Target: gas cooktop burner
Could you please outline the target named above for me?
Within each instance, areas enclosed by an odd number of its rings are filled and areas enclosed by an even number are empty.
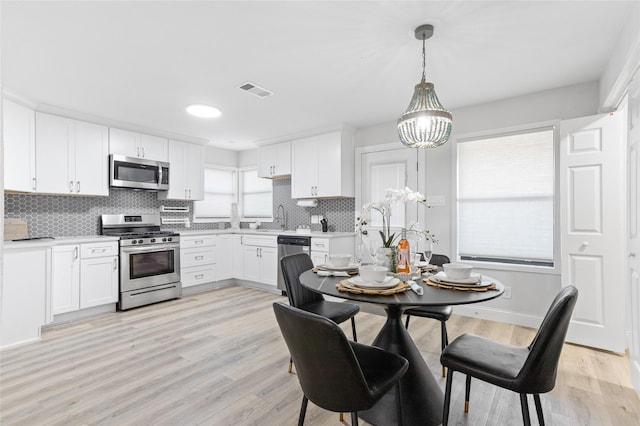
[[[148,232],[126,232],[115,234],[123,239],[128,238],[138,238],[157,237],[178,236],[179,234],[175,232],[169,231],[150,231]]]

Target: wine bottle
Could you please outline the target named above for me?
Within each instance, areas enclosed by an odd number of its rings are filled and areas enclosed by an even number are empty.
[[[402,236],[397,246],[397,262],[396,269],[397,273],[410,273],[410,261],[411,263],[410,254],[410,249],[408,240],[406,238],[406,229],[403,228],[402,232]]]

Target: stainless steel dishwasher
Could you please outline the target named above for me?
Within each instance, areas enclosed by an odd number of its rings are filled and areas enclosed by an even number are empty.
[[[311,236],[285,235],[279,235],[277,239],[278,245],[278,273],[277,288],[281,290],[284,295],[286,289],[280,263],[281,258],[288,255],[300,253],[306,253],[310,256]]]

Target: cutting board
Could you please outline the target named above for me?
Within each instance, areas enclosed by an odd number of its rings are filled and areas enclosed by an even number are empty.
[[[26,222],[20,219],[14,218],[4,218],[4,240],[11,240],[20,239],[24,238],[28,236],[28,227]]]

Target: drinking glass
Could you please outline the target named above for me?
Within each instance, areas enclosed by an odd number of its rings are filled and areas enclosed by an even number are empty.
[[[430,261],[432,256],[432,247],[433,245],[431,240],[427,240],[429,241],[425,241],[424,246],[423,254],[424,258],[424,261],[426,261],[428,265]]]

